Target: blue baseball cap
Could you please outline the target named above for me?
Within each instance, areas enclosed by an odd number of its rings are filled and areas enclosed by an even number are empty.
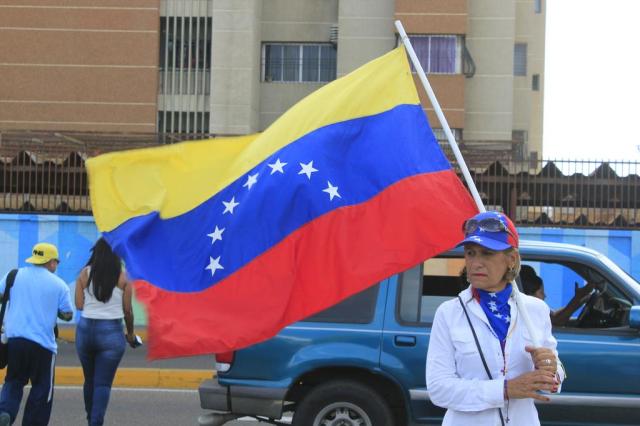
[[[463,230],[465,237],[456,247],[469,243],[477,244],[492,250],[500,251],[512,248],[517,248],[519,244],[519,237],[516,229],[512,222],[507,216],[502,213],[493,211],[480,213],[469,219],[463,225]]]

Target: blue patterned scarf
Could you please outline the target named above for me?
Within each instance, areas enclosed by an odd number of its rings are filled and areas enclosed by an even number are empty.
[[[511,319],[510,310],[510,306],[508,303],[512,290],[510,282],[504,289],[496,293],[488,292],[484,290],[474,288],[474,295],[485,313],[493,330],[502,344],[505,341],[508,331]]]

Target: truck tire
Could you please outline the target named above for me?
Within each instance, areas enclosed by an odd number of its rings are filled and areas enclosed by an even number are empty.
[[[375,390],[368,386],[354,381],[346,380],[336,380],[319,385],[311,390],[299,403],[294,413],[292,422],[292,426],[321,426],[330,425],[353,426],[393,426],[395,422],[389,405]]]

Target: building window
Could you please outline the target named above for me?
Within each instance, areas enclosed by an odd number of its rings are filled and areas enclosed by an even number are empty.
[[[528,132],[525,130],[512,130],[512,142],[513,140],[512,150],[513,158],[518,161],[526,160],[527,154],[527,150]]]
[[[525,130],[512,130],[512,138],[514,142],[527,142],[528,138],[528,132]]]
[[[198,17],[164,17],[160,17],[160,44],[158,94],[167,95],[210,95],[211,46],[212,18]]]
[[[538,74],[533,74],[532,79],[532,90],[535,91],[539,91],[540,89],[540,75]]]
[[[461,72],[462,39],[458,36],[452,35],[412,35],[408,37],[425,72],[433,74],[455,74]],[[415,70],[412,64],[412,70]]]
[[[514,46],[514,76],[526,76],[527,72],[527,43],[516,43]]]
[[[446,135],[443,128],[432,128],[435,137],[438,142],[446,142],[448,141]],[[462,129],[456,128],[452,128],[451,131],[456,141],[460,141],[462,138]]]
[[[534,3],[534,10],[536,14],[538,14],[542,13],[542,0],[535,0]]]
[[[336,48],[331,44],[286,44],[264,43],[263,48],[263,81],[272,82],[327,82],[336,79]]]
[[[209,122],[210,116],[209,112],[189,112],[167,111],[158,111],[158,133],[179,133],[183,134],[187,133],[194,134],[200,134],[204,135],[209,134]]]
[[[183,69],[204,70],[209,70],[211,66],[211,49],[212,17],[174,17],[160,17],[160,45],[159,66],[161,70]]]

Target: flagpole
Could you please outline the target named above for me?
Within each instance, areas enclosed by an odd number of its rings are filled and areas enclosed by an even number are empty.
[[[433,90],[420,63],[401,22],[396,19],[395,24],[401,40],[410,58],[425,89],[431,103],[444,131],[451,148],[473,198],[480,212],[485,212],[486,209],[474,182],[445,117]],[[524,321],[526,327],[531,337],[533,345],[536,347],[541,347],[538,334],[534,328],[530,318],[522,300],[522,296],[515,282],[511,282],[518,310]]]

